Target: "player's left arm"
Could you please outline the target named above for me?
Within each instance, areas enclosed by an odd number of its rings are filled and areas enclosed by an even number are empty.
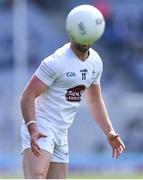
[[[87,103],[88,101],[89,108],[93,116],[97,123],[101,128],[107,137],[108,141],[112,148],[112,156],[118,158],[123,151],[125,150],[125,146],[121,139],[120,139],[119,135],[115,133],[114,129],[108,114],[104,101],[102,96],[100,84],[92,84],[86,91]]]

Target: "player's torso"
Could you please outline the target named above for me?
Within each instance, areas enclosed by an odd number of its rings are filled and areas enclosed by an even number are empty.
[[[66,88],[71,87],[73,87],[79,85],[84,85],[85,87],[89,87],[92,83],[94,79],[96,76],[96,71],[94,67],[93,63],[77,62],[75,61],[81,61],[79,60],[73,60],[72,59],[73,63],[70,63],[63,65],[63,72],[60,77],[56,79],[55,84],[57,84],[57,83],[62,86]]]
[[[48,90],[39,97],[37,98],[36,105],[36,117],[46,120],[54,126],[60,128],[66,129],[70,126],[77,111],[77,109],[80,104],[84,90],[90,86],[97,78],[99,73],[99,62],[97,57],[97,61],[95,57],[96,56],[92,56],[83,62],[73,55],[73,54],[69,46],[63,54],[60,50],[60,53],[59,51],[52,55],[52,64],[47,71],[51,68],[54,72],[53,75],[56,74],[56,78],[48,88]],[[46,68],[43,68],[44,71],[46,71]],[[48,60],[46,63],[48,64]]]
[[[87,60],[83,62],[77,58],[75,57],[69,57],[69,59],[67,58],[63,60],[62,61],[62,71],[61,75],[57,78],[51,88],[56,90],[60,92],[58,93],[63,93],[63,95],[65,95],[67,101],[74,102],[78,101],[77,102],[81,100],[81,95],[82,95],[84,90],[90,86],[93,82],[97,75],[97,71],[95,63],[92,59],[87,59]]]

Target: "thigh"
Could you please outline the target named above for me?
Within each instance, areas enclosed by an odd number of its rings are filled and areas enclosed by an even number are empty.
[[[23,153],[23,166],[24,174],[24,178],[29,179],[33,179],[46,178],[46,177],[48,170],[51,159],[51,155],[48,151],[42,150],[41,149],[41,153],[40,157],[36,157],[32,152],[30,148],[28,149],[26,149]]]
[[[47,179],[66,179],[67,178],[68,168],[68,164],[67,163],[63,163],[51,162],[49,166],[48,174],[47,175]]]

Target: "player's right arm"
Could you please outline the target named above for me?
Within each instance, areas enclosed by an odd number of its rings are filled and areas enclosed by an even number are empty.
[[[27,126],[31,139],[31,149],[33,153],[37,156],[41,155],[40,154],[40,148],[38,144],[37,145],[37,140],[42,137],[46,137],[47,136],[38,131],[35,119],[35,101],[36,97],[40,96],[43,93],[48,90],[48,86],[44,83],[35,75],[34,75],[26,87],[23,93],[21,100],[21,108],[22,114],[26,124],[28,124],[30,122],[35,121],[35,123],[32,123]]]
[[[26,87],[23,93],[23,95],[21,101],[21,108],[24,120],[27,125],[28,130],[31,137],[31,148],[33,153],[38,156],[40,155],[40,148],[38,145],[37,140],[42,137],[46,137],[47,136],[40,132],[39,133],[36,123],[32,123],[35,122],[36,122],[35,113],[35,99],[43,93],[47,91],[48,89],[54,82],[58,76],[60,72],[60,67],[61,65],[62,64],[57,61],[59,60],[52,56],[50,56],[48,57],[42,61],[39,67],[34,74],[32,78]]]

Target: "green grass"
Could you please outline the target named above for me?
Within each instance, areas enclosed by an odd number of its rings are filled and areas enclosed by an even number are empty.
[[[82,172],[80,173],[69,173],[68,179],[143,179],[143,172],[141,173],[127,173],[129,174],[125,173],[127,174],[123,173],[122,174],[116,173],[117,174],[106,173],[100,174],[102,173],[96,173],[90,172],[92,173],[86,172]],[[21,179],[24,178],[20,175],[0,175],[0,179]]]
[[[72,179],[143,179],[143,173],[135,173],[123,174],[125,173],[121,174],[117,174],[105,173],[101,174],[95,173],[83,173],[81,172],[80,174],[78,173],[69,174],[69,177],[67,178]]]

